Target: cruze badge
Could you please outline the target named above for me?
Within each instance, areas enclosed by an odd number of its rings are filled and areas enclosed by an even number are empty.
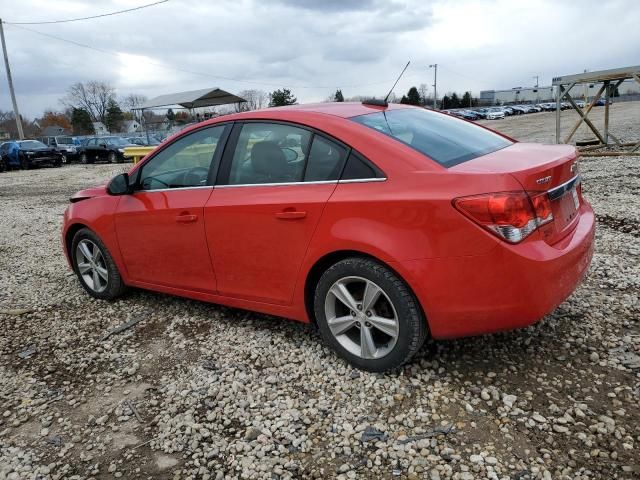
[[[537,179],[536,182],[538,184],[542,184],[550,182],[552,178],[552,176],[547,176]]]

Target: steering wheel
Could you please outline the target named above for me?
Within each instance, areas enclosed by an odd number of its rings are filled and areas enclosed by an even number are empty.
[[[198,166],[190,169],[186,171],[183,175],[182,182],[184,186],[197,186],[201,185],[204,180],[205,184],[209,173],[209,168],[205,167]],[[197,173],[201,172],[202,174]]]
[[[287,163],[294,163],[298,158],[298,154],[294,149],[287,147],[281,147],[281,150],[284,155],[286,159]]]

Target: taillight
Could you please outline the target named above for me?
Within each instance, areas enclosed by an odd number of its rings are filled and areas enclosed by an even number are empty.
[[[523,240],[539,227],[553,220],[553,215],[550,201],[546,192],[530,192],[518,191],[516,192],[502,192],[457,198],[452,202],[456,208],[484,228],[511,243],[517,243]]]

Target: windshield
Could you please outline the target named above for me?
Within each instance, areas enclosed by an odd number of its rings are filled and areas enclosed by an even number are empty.
[[[24,141],[20,142],[20,147],[23,149],[30,149],[47,148],[47,146],[43,143],[39,141],[33,140],[26,140],[28,141]]]
[[[108,144],[110,145],[119,146],[123,146],[130,145],[130,142],[120,137],[110,137],[106,139]]]
[[[409,108],[399,110],[385,111],[353,117],[350,119],[391,137],[411,147],[447,168],[504,148],[512,144],[512,142],[497,134],[471,123],[446,115],[424,109]]]
[[[57,136],[56,139],[57,144],[62,145],[71,145],[74,143],[72,138],[71,137],[63,136]]]

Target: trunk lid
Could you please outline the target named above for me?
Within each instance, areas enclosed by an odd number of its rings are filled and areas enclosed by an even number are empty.
[[[554,220],[539,229],[546,242],[552,244],[560,240],[569,233],[577,222],[579,215],[579,207],[582,202],[579,180],[574,178],[578,175],[576,148],[568,145],[552,145],[516,143],[508,147],[452,167],[451,171],[470,173],[485,173],[508,174],[515,178],[527,192],[548,192]]]

